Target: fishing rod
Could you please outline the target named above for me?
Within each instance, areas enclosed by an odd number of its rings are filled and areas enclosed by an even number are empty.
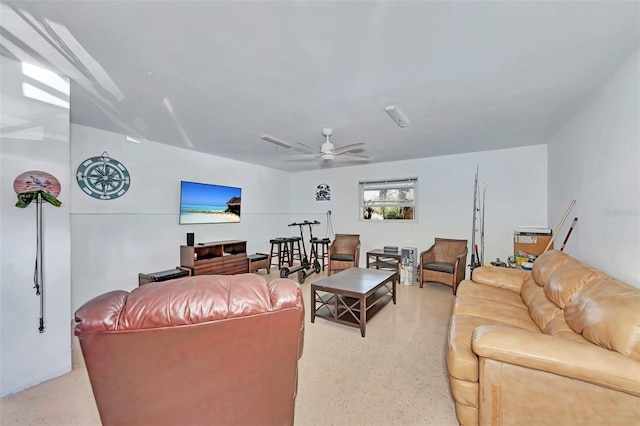
[[[484,250],[485,246],[484,242],[485,238],[485,205],[487,185],[483,183],[483,191],[481,204],[480,209],[481,209],[480,220],[480,255],[478,261],[480,267],[484,262]]]
[[[479,166],[478,164],[475,176],[474,187],[473,214],[472,237],[471,246],[472,250],[470,268],[471,273],[475,268],[480,266],[479,256],[477,248],[475,241],[476,234],[478,230],[477,221],[478,217],[477,216],[479,211],[478,204],[478,184]]]

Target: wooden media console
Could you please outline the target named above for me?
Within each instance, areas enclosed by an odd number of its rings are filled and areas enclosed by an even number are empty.
[[[203,243],[192,246],[188,246],[184,245],[180,246],[180,266],[188,268],[192,271],[192,275],[210,275],[214,274],[229,275],[249,272],[249,263],[247,258],[246,245],[246,241],[234,240],[222,241]]]

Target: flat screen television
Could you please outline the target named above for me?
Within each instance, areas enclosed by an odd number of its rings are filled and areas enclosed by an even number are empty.
[[[241,188],[208,184],[183,181],[181,181],[180,206],[180,224],[200,224],[223,223],[236,223],[240,222],[241,207]]]

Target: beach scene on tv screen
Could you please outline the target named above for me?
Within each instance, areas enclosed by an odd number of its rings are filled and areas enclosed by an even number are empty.
[[[240,222],[241,192],[241,188],[186,182],[183,181],[181,185],[180,224],[228,223]]]

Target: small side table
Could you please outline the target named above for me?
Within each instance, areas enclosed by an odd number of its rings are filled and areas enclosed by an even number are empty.
[[[399,251],[395,252],[390,252],[379,249],[374,249],[366,253],[366,267],[373,269],[388,270],[400,273],[400,267],[401,255]]]
[[[247,256],[249,263],[249,272],[252,273],[256,272],[260,269],[266,269],[268,275],[270,272],[270,259],[268,254],[264,253],[258,253]]]
[[[178,267],[175,269],[151,273],[147,274],[141,273],[138,274],[139,282],[139,286],[150,283],[154,282],[165,281],[183,277],[191,276],[191,271],[187,268],[182,267]]]

